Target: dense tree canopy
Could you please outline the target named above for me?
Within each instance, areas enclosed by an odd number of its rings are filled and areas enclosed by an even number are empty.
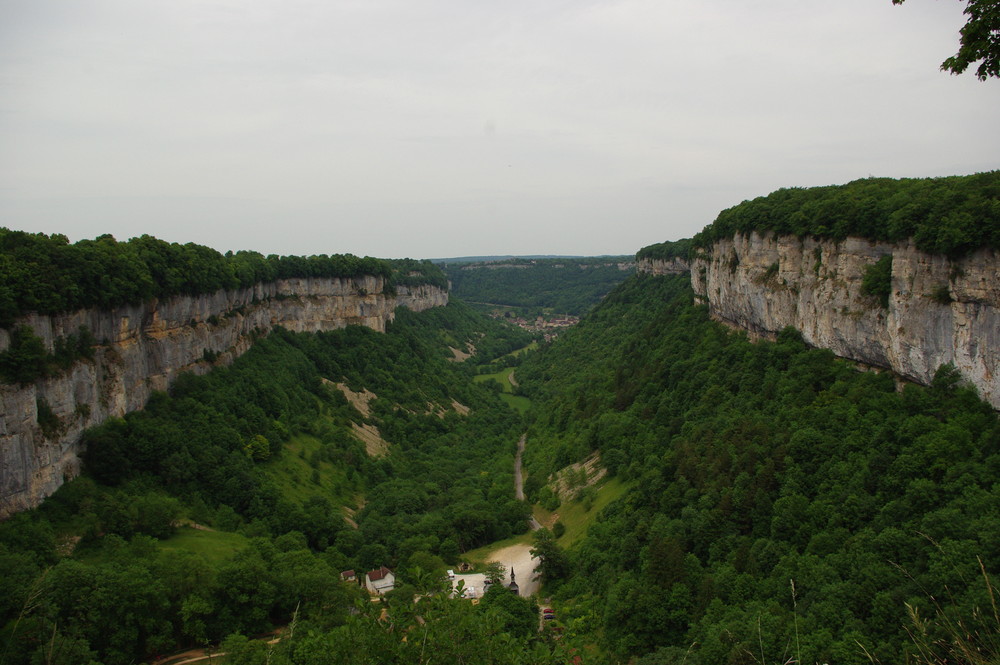
[[[675,258],[687,259],[691,248],[691,239],[683,239],[676,241],[667,241],[647,246],[640,249],[636,254],[636,258],[640,260],[645,259],[652,259],[667,260]]]
[[[694,306],[685,278],[639,276],[620,286],[582,323],[525,361],[517,371],[521,388],[535,403],[526,458],[529,474],[542,477],[597,450],[608,470],[631,484],[631,492],[603,512],[581,543],[570,551],[570,569],[557,594],[571,620],[599,625],[604,647],[621,659],[646,655],[648,663],[705,663],[807,662],[870,663],[859,644],[884,662],[900,662],[916,648],[907,633],[907,603],[927,619],[940,610],[976,625],[977,615],[990,621],[988,589],[979,570],[979,559],[991,577],[1000,572],[1000,490],[995,481],[1000,466],[1000,427],[996,413],[959,382],[954,368],[942,367],[930,388],[909,385],[899,391],[891,375],[862,372],[824,350],[807,348],[793,329],[783,332],[776,343],[754,343],[710,320],[705,308]],[[940,624],[929,624],[929,640],[948,639]]]
[[[45,314],[53,314],[84,307],[106,308],[176,295],[193,295],[248,286],[277,279],[295,277],[345,277],[373,275],[403,284],[432,283],[446,289],[447,282],[442,272],[430,262],[409,260],[389,261],[351,255],[267,256],[251,251],[229,252],[224,255],[211,248],[191,243],[170,243],[145,235],[119,243],[111,235],[70,243],[64,235],[21,232],[0,227],[0,325],[7,327],[20,315],[33,311]]]
[[[453,565],[461,552],[527,530],[527,504],[514,499],[512,485],[513,452],[522,421],[490,388],[472,382],[476,363],[487,363],[530,340],[525,332],[484,318],[457,302],[418,314],[401,308],[385,335],[359,326],[320,334],[294,334],[281,329],[259,340],[240,359],[205,376],[183,375],[166,394],[157,392],[144,408],[86,432],[85,476],[65,485],[39,509],[0,524],[0,637],[8,645],[4,665],[46,662],[48,647],[66,663],[130,663],[181,645],[220,641],[229,633],[258,634],[289,622],[296,609],[318,636],[343,624],[353,603],[338,574],[349,567],[362,571],[385,565],[399,571]],[[233,552],[210,561],[186,549],[171,547],[180,522],[192,521],[230,534]],[[500,599],[488,616],[510,628],[469,633],[487,643],[515,632],[524,640],[526,608]],[[337,383],[371,394],[367,414],[347,402]],[[355,433],[362,426],[378,432],[389,447],[371,452]],[[463,363],[452,362],[449,347],[476,343],[478,353]],[[377,634],[382,630],[376,617],[351,628]],[[77,545],[71,557],[59,548],[68,536]]]
[[[693,240],[694,247],[707,247],[717,240],[754,231],[841,239],[850,236],[897,242],[911,237],[919,249],[927,252],[957,256],[982,247],[1000,248],[1000,170],[972,175],[922,179],[867,178],[839,186],[781,189],[766,196],[743,202],[720,213],[714,222],[695,236]]]

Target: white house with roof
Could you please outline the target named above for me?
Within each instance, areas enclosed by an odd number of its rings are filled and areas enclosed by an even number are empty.
[[[395,577],[391,570],[381,565],[380,568],[366,573],[364,583],[365,587],[372,593],[379,594],[383,594],[394,589]]]

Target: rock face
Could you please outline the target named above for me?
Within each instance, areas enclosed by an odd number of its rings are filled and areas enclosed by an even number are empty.
[[[366,276],[342,279],[316,278],[282,280],[237,290],[122,307],[111,311],[83,310],[59,316],[29,316],[17,322],[30,325],[51,350],[55,338],[75,333],[85,325],[99,342],[93,361],[78,361],[67,373],[25,386],[0,384],[0,518],[36,505],[79,471],[79,440],[84,429],[142,407],[154,390],[165,390],[180,372],[206,373],[215,364],[231,362],[251,346],[254,337],[279,325],[296,332],[327,331],[355,324],[383,331],[398,305],[417,311],[448,304],[448,292],[432,286],[397,287],[395,295],[385,294],[382,278]],[[59,420],[58,432],[46,437],[38,423],[39,407],[49,409]],[[0,352],[9,346],[9,333],[0,329]]]
[[[637,263],[637,272],[655,275],[666,275],[687,274],[691,270],[689,262],[686,259],[679,257],[668,259],[639,259]]]
[[[849,237],[842,241],[754,234],[719,241],[704,255],[692,261],[691,277],[696,299],[708,305],[715,319],[749,331],[750,335],[772,338],[787,325],[797,328],[809,345],[831,349],[836,354],[874,367],[889,368],[902,377],[928,385],[939,366],[951,362],[991,405],[1000,409],[1000,253],[984,249],[956,261],[918,251],[912,242],[890,244]],[[860,290],[866,268],[888,253],[892,255],[891,293],[887,309]]]

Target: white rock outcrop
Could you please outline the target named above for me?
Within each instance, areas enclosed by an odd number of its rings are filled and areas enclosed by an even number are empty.
[[[279,325],[296,332],[317,332],[359,324],[383,332],[398,305],[417,311],[448,304],[448,292],[432,286],[396,287],[396,294],[385,294],[382,278],[365,276],[341,279],[319,278],[288,279],[237,290],[189,297],[182,296],[109,310],[84,310],[57,316],[26,316],[16,323],[29,325],[51,350],[54,340],[76,332],[85,325],[99,342],[94,360],[77,362],[67,373],[25,386],[0,384],[0,518],[34,506],[79,472],[79,440],[84,429],[142,407],[154,390],[165,390],[180,372],[206,373],[214,364],[205,360],[207,350],[216,364],[230,362],[251,347],[254,337]],[[45,404],[60,421],[59,434],[45,437],[38,423],[38,404]],[[0,352],[9,346],[9,332],[0,329]]]
[[[637,272],[655,275],[669,275],[686,274],[690,272],[690,265],[687,259],[680,257],[676,257],[669,259],[652,259],[646,258],[637,260]]]
[[[921,252],[910,242],[888,243],[850,237],[842,241],[754,234],[717,241],[710,251],[691,261],[691,281],[698,301],[708,304],[713,318],[770,339],[787,326],[798,328],[807,344],[832,350],[837,355],[869,365],[888,369],[913,382],[929,385],[938,367],[951,362],[987,402],[1000,409],[1000,254],[994,250],[981,250],[957,260]],[[892,287],[887,309],[860,290],[866,269],[888,253],[892,255]]]

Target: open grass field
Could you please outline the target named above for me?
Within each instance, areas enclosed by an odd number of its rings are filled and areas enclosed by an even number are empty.
[[[161,550],[185,550],[201,555],[209,564],[216,566],[229,559],[238,551],[248,546],[249,542],[244,536],[234,533],[196,529],[189,526],[185,526],[178,529],[174,536],[158,543]]]
[[[313,496],[318,495],[325,496],[337,505],[344,505],[350,502],[352,494],[347,479],[345,470],[325,460],[311,463],[312,456],[321,448],[322,443],[313,436],[300,434],[293,437],[286,443],[281,455],[266,464],[265,470],[274,480],[286,498],[297,503],[303,503]]]
[[[584,502],[580,501],[570,500],[563,503],[554,511],[548,511],[538,506],[534,506],[534,515],[541,524],[546,525],[553,523],[556,515],[566,528],[564,535],[556,541],[562,548],[568,548],[572,546],[583,538],[589,526],[605,506],[624,495],[630,485],[617,478],[613,478],[604,482],[597,487],[597,494],[589,511],[585,507]]]
[[[526,346],[511,352],[502,357],[517,357],[529,351],[537,349],[539,345],[537,341],[535,341]]]
[[[515,368],[505,368],[499,372],[488,374],[483,374],[473,377],[473,381],[477,383],[493,380],[501,384],[504,393],[511,393],[513,389],[510,379],[511,374],[513,373]]]
[[[522,414],[525,413],[531,404],[530,400],[526,397],[513,394],[513,387],[511,381],[511,376],[516,368],[505,368],[499,372],[488,374],[478,375],[473,378],[474,382],[479,383],[487,381],[497,381],[502,387],[501,398],[512,408]],[[530,347],[513,352],[515,354],[525,350]]]
[[[526,412],[531,405],[531,401],[527,397],[503,393],[500,396],[507,404],[517,411],[522,414],[526,413]]]

